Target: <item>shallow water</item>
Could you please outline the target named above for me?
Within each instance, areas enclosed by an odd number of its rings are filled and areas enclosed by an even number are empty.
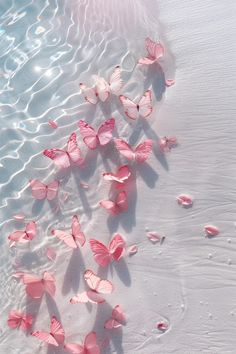
[[[96,329],[100,343],[106,335],[102,325],[115,305],[121,304],[127,315],[127,325],[111,335],[110,345],[104,349],[104,353],[177,354],[234,354],[235,271],[235,212],[234,161],[235,96],[233,89],[236,46],[231,38],[236,34],[234,15],[236,4],[231,0],[226,5],[219,1],[208,0],[203,3],[192,1],[96,0],[44,1],[2,1],[0,5],[0,157],[1,293],[0,353],[23,354],[66,353],[61,349],[47,348],[34,338],[19,331],[8,330],[6,323],[8,314],[13,307],[26,310],[36,317],[33,329],[48,329],[51,314],[56,315],[63,323],[68,341],[81,342],[89,331]],[[113,116],[116,120],[116,134],[134,144],[147,137],[157,141],[162,135],[176,135],[181,144],[166,157],[161,157],[155,150],[148,164],[137,167],[137,182],[133,185],[129,198],[129,212],[115,218],[109,217],[99,206],[99,201],[109,194],[110,185],[102,180],[101,173],[114,169],[120,157],[108,147],[97,151],[88,151],[81,140],[80,145],[86,160],[84,168],[73,168],[65,172],[58,172],[53,163],[41,154],[44,149],[65,146],[70,134],[78,129],[77,123],[81,118],[98,127],[104,119]],[[123,91],[126,95],[138,99],[147,88],[153,89],[154,112],[147,122],[134,123],[127,120],[115,97],[105,104],[90,105],[84,101],[79,89],[79,82],[91,83],[91,75],[98,74],[108,79],[115,65],[120,65],[125,83]],[[79,214],[82,228],[87,238],[97,238],[106,244],[114,232],[120,232],[126,239],[128,245],[138,244],[139,252],[104,271],[95,266],[88,243],[81,251],[72,251],[51,236],[51,228],[69,228],[73,214]],[[90,267],[115,283],[115,293],[107,297],[107,304],[98,306],[70,305],[69,300],[73,295],[84,290],[83,270]],[[53,272],[56,278],[57,291],[54,299],[45,297],[40,301],[26,299],[24,287],[10,276],[17,270],[30,271],[40,274],[45,270]],[[23,228],[24,222],[14,220],[12,216],[24,212],[27,221],[34,219],[38,225],[37,238],[28,246],[18,246],[9,251],[7,235],[15,229]],[[148,69],[136,66],[137,60],[145,54],[144,39],[148,36],[165,44],[166,53],[162,65],[163,71],[154,66]],[[56,177],[61,183],[58,201],[35,201],[28,186],[29,179],[35,178],[48,182]],[[193,208],[185,210],[176,205],[175,196],[184,192],[192,194],[196,201]],[[222,232],[216,240],[204,238],[203,225],[215,222]],[[146,239],[146,230],[154,230],[166,236],[165,243],[153,245]],[[155,330],[156,321],[168,320],[171,326],[165,334]],[[56,262],[47,260],[46,250],[49,245],[57,251]],[[163,79],[176,77],[176,85],[166,90]],[[47,124],[50,119],[58,122],[58,128],[54,130]],[[88,183],[89,189],[82,188],[80,183]],[[66,192],[69,200],[64,202]]]

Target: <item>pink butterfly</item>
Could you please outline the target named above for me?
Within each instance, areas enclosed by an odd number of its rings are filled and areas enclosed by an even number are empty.
[[[82,135],[84,143],[86,144],[88,148],[93,150],[97,148],[99,145],[103,146],[107,144],[111,141],[112,137],[112,133],[115,126],[115,118],[111,118],[107,120],[99,127],[97,133],[94,129],[94,128],[81,119],[78,124],[79,126],[81,136]]]
[[[8,236],[9,241],[9,246],[11,247],[15,246],[17,242],[23,243],[27,241],[30,241],[34,239],[36,235],[36,222],[34,221],[32,221],[26,224],[25,230],[18,230],[12,233]]]
[[[91,248],[96,262],[103,267],[105,267],[110,263],[114,261],[119,261],[122,257],[124,255],[125,249],[125,242],[123,238],[118,234],[116,234],[109,243],[108,247],[107,247],[102,243],[97,240],[93,239],[90,239],[90,246]]]
[[[103,200],[99,202],[100,206],[107,210],[109,214],[116,215],[125,211],[128,209],[127,195],[125,191],[120,191],[122,192],[119,192],[115,199],[115,201],[111,200]]]
[[[33,320],[33,316],[29,314],[26,314],[16,310],[13,310],[9,312],[7,323],[9,327],[13,329],[17,328],[21,328],[22,330],[27,331],[32,326]]]
[[[126,165],[122,165],[124,166],[119,167],[116,173],[110,173],[106,172],[104,173],[103,174],[104,179],[108,181],[114,181],[118,183],[119,185],[123,186],[131,175],[131,172],[128,166]]]
[[[115,95],[119,94],[123,83],[121,79],[121,70],[119,66],[117,66],[114,70],[110,78],[110,82],[109,83],[103,78],[96,75],[93,76],[93,77],[95,81],[95,87],[92,88],[88,88],[87,86],[82,83],[80,84],[80,88],[84,96],[85,100],[92,104],[96,104],[99,98],[102,102],[105,102],[110,95],[111,94],[115,94]]]
[[[30,185],[32,190],[32,194],[35,199],[41,200],[46,198],[50,201],[56,198],[57,194],[58,194],[59,182],[55,180],[56,181],[53,181],[47,185],[36,179],[32,179],[34,180],[30,180]]]
[[[51,128],[54,129],[58,128],[58,125],[56,121],[50,120],[49,119],[48,123]]]
[[[160,58],[162,58],[164,54],[164,48],[160,43],[152,41],[150,38],[146,38],[145,40],[145,44],[147,52],[148,52],[148,56],[143,58],[139,59],[138,63],[141,64],[149,65],[155,63],[153,62],[157,62]]]
[[[122,95],[119,96],[121,102],[123,106],[125,113],[129,118],[134,120],[138,118],[139,116],[140,115],[146,118],[151,114],[153,109],[152,106],[151,90],[147,90],[141,98],[138,104],[134,103],[133,101],[126,97]]]
[[[220,231],[219,230],[218,228],[212,225],[206,225],[204,228],[206,235],[211,237],[216,236],[218,235]]]
[[[184,207],[186,208],[192,206],[193,204],[193,200],[191,196],[183,194],[180,195],[176,197],[178,203]]]
[[[115,306],[112,312],[112,314],[111,318],[106,321],[104,327],[107,329],[115,329],[121,327],[124,322],[126,321],[126,317],[123,311],[123,310],[120,305],[116,305],[118,306]]]
[[[23,281],[22,282],[26,285],[25,291],[26,290],[27,295],[31,297],[31,298],[38,299],[42,297],[44,293],[47,293],[53,297],[55,294],[56,289],[54,276],[49,273],[49,272],[45,271],[42,277],[39,277],[33,274],[28,274],[23,272],[19,272],[14,274],[14,277],[19,278]]]
[[[49,149],[44,150],[43,154],[53,160],[58,167],[63,168],[67,168],[72,164],[80,165],[83,163],[83,159],[81,154],[81,150],[79,148],[77,144],[77,138],[76,133],[72,133],[68,141],[66,150],[58,149],[57,148]]]
[[[173,136],[169,137],[168,137],[164,136],[166,137],[161,138],[159,142],[159,145],[161,152],[170,152],[172,148],[177,146],[178,142],[177,143],[177,138]]]
[[[65,344],[64,348],[70,353],[73,354],[100,354],[101,352],[96,340],[96,332],[91,332],[87,335],[86,336],[83,344],[69,343]]]
[[[166,87],[170,87],[174,85],[175,84],[175,80],[171,79],[166,79],[165,82]]]
[[[129,160],[131,161],[135,161],[139,163],[142,163],[146,161],[149,157],[151,153],[152,149],[153,142],[149,139],[144,141],[138,145],[134,150],[128,143],[121,139],[114,139],[114,142],[117,149],[121,154]]]
[[[64,343],[65,337],[65,333],[61,323],[59,322],[55,316],[53,316],[51,320],[50,328],[50,332],[40,331],[36,331],[31,333],[31,335],[37,338],[41,341],[54,346],[59,346],[59,345]]]
[[[79,247],[80,245],[82,248],[85,242],[85,236],[83,232],[81,230],[79,220],[77,216],[75,214],[72,219],[71,232],[67,232],[62,230],[52,230],[52,234],[57,237],[61,240],[68,246],[75,249]]]
[[[71,297],[70,303],[73,304],[81,303],[85,303],[89,302],[99,304],[105,302],[105,299],[99,294],[108,294],[112,293],[114,289],[113,285],[110,281],[101,279],[100,277],[95,274],[92,270],[86,270],[84,274],[84,278],[90,290],[82,293],[78,294],[72,298]]]

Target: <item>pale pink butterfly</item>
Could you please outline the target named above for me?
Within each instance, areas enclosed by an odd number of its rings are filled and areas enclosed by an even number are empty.
[[[58,125],[56,121],[50,120],[49,119],[48,123],[51,128],[54,129],[58,128]]]
[[[32,297],[30,298],[38,299],[42,297],[44,293],[47,293],[53,297],[55,294],[56,290],[55,279],[53,275],[46,271],[45,271],[41,277],[38,276],[33,274],[29,274],[22,272],[18,272],[13,275],[14,277],[19,278],[20,278],[22,282],[26,285],[25,289],[28,296]]]
[[[148,52],[148,56],[140,59],[138,61],[139,64],[149,65],[152,64],[162,58],[164,54],[164,48],[160,42],[155,42],[150,39],[151,38],[146,38],[145,40],[145,44],[147,52]]]
[[[88,148],[93,150],[97,148],[99,145],[104,146],[108,144],[112,139],[113,138],[112,133],[114,129],[115,125],[115,119],[113,118],[109,118],[111,119],[106,120],[99,128],[97,132],[95,131],[93,127],[88,124],[83,120],[80,120],[78,124],[79,125],[80,133],[83,138],[84,143],[86,144]]]
[[[61,240],[68,246],[71,248],[75,249],[79,247],[80,245],[82,248],[86,240],[84,234],[81,230],[81,228],[78,217],[75,214],[72,219],[71,230],[72,231],[56,230],[52,230],[52,234]]]
[[[176,199],[178,203],[179,204],[184,207],[187,208],[193,205],[193,198],[189,195],[184,194],[180,194],[180,195],[176,197]]]
[[[11,310],[8,316],[8,318],[7,323],[10,328],[14,329],[19,328],[25,331],[26,331],[31,328],[33,321],[33,316],[29,314],[26,314],[20,311],[16,310]]]
[[[144,141],[136,146],[135,148],[132,148],[128,143],[121,139],[114,139],[114,141],[116,148],[120,153],[122,155],[126,158],[131,161],[136,161],[134,162],[142,163],[146,161],[149,157],[151,153],[153,144],[153,141],[149,139]]]
[[[172,148],[177,146],[178,145],[177,138],[174,136],[170,136],[168,137],[166,136],[161,138],[160,139],[158,143],[159,143],[159,147],[162,153],[163,152],[170,152]]]
[[[113,308],[111,318],[106,321],[104,325],[105,328],[108,329],[115,329],[121,327],[126,321],[126,317],[122,308],[120,305],[118,305]]]
[[[206,235],[211,237],[216,236],[218,235],[220,231],[219,230],[216,226],[210,225],[206,225],[204,228],[204,230],[206,234]]]
[[[131,175],[131,172],[128,165],[122,165],[124,166],[120,166],[116,172],[116,173],[107,172],[103,173],[103,176],[105,180],[109,181],[113,181],[120,185],[122,187],[127,181]]]
[[[71,164],[80,165],[81,165],[84,161],[82,157],[80,148],[78,146],[76,133],[72,133],[69,139],[67,144],[67,148],[64,150],[56,148],[44,150],[43,154],[53,160],[56,165],[57,166],[61,168],[68,168]]]
[[[121,259],[125,252],[125,245],[126,245],[125,241],[120,234],[116,234],[109,243],[107,247],[104,244],[99,241],[95,239],[90,239],[89,243],[95,260],[97,263],[103,267],[105,267],[110,263],[114,261],[118,261]]]
[[[119,66],[117,66],[114,70],[110,78],[109,84],[104,78],[103,78],[96,75],[92,76],[95,81],[95,86],[90,88],[85,85],[82,83],[80,83],[80,88],[85,100],[92,104],[96,104],[99,98],[102,102],[105,102],[110,95],[113,94],[117,95],[119,94],[122,87],[123,83],[121,79],[121,70]]]
[[[36,222],[34,221],[30,221],[30,222],[26,224],[26,226],[24,230],[18,230],[12,233],[8,236],[9,242],[9,246],[12,247],[16,245],[17,242],[22,243],[33,240],[35,238],[36,234]]]
[[[31,335],[37,338],[41,341],[54,346],[58,346],[62,344],[64,344],[65,337],[65,333],[61,323],[59,322],[55,316],[53,316],[51,320],[50,327],[50,332],[42,331],[35,331],[31,333]]]
[[[59,182],[55,180],[55,181],[50,182],[49,184],[45,184],[40,181],[36,179],[32,179],[34,180],[30,180],[30,185],[32,192],[33,197],[36,199],[41,200],[46,198],[50,201],[56,198],[57,194],[58,194]]]
[[[108,280],[106,280],[102,279],[98,276],[91,270],[86,270],[84,273],[84,278],[90,290],[82,293],[80,293],[75,296],[71,298],[70,303],[73,304],[81,303],[85,303],[89,302],[99,304],[105,302],[105,299],[99,294],[110,294],[113,292],[114,288],[113,284]]]
[[[115,199],[116,200],[101,200],[99,204],[100,204],[100,206],[107,210],[107,212],[111,214],[112,215],[117,215],[123,212],[125,212],[128,208],[128,206],[127,195],[125,191],[122,191],[118,193]]]
[[[66,343],[64,346],[65,350],[72,354],[100,354],[101,352],[99,347],[97,343],[96,334],[96,332],[90,332],[90,333],[86,335],[85,339],[83,344],[71,343]]]
[[[145,118],[146,118],[151,114],[153,109],[152,106],[152,99],[151,90],[147,90],[141,98],[138,103],[138,104],[135,103],[127,97],[122,95],[119,96],[121,102],[123,106],[126,116],[130,118],[131,119],[136,120],[139,116],[139,115]]]

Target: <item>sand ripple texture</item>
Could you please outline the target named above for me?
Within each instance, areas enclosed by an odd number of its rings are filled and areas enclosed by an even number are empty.
[[[33,329],[48,329],[51,314],[55,314],[63,323],[68,340],[80,342],[89,331],[96,329],[100,342],[104,336],[103,324],[116,304],[121,304],[127,314],[127,324],[122,330],[111,334],[110,345],[104,349],[104,353],[131,354],[234,354],[236,345],[235,333],[236,300],[235,296],[236,268],[235,223],[236,219],[235,158],[235,56],[236,52],[235,1],[153,0],[0,0],[0,228],[1,232],[0,293],[1,314],[0,325],[0,354],[66,354],[62,349],[47,348],[34,338],[19,331],[10,331],[6,324],[8,312],[13,308],[19,308],[32,313],[36,318]],[[108,195],[110,186],[101,179],[102,172],[114,169],[119,157],[108,148],[89,153],[80,139],[80,145],[86,158],[86,169],[73,168],[65,173],[58,173],[53,164],[41,154],[45,148],[64,147],[71,132],[78,131],[77,123],[80,118],[98,127],[104,119],[112,116],[116,119],[117,133],[134,145],[147,136],[157,142],[162,135],[177,135],[180,146],[164,158],[155,151],[147,164],[137,167],[137,181],[130,196],[129,212],[116,218],[108,217],[105,211],[99,208],[99,200]],[[79,82],[91,83],[91,76],[98,73],[108,79],[115,65],[122,66],[125,94],[138,99],[147,88],[153,89],[155,108],[151,118],[144,122],[132,123],[125,118],[122,108],[115,98],[106,104],[88,105],[79,92]],[[70,227],[72,214],[80,215],[82,227],[88,239],[94,237],[106,243],[116,231],[126,238],[128,245],[136,244],[140,247],[137,254],[104,271],[95,266],[88,243],[81,252],[71,251],[51,236],[51,228]],[[85,290],[83,272],[88,266],[114,282],[116,290],[107,300],[107,304],[98,306],[69,305],[69,300],[76,292]],[[12,279],[12,274],[18,269],[40,273],[47,269],[55,274],[57,287],[55,299],[44,297],[41,302],[26,299],[22,285]],[[148,36],[162,42],[167,50],[162,65],[167,78],[176,78],[176,85],[165,90],[163,73],[136,66],[138,58],[144,55],[144,39]],[[29,246],[9,250],[7,236],[13,230],[23,227],[24,223],[13,219],[14,214],[25,213],[26,221],[34,219],[38,225],[37,238]],[[33,200],[28,185],[29,179],[35,178],[48,182],[57,176],[61,183],[58,201],[50,203]],[[194,206],[188,210],[178,207],[175,198],[179,193],[188,193],[194,196]],[[203,226],[208,223],[216,224],[222,232],[214,239],[204,238]],[[156,231],[166,236],[164,243],[153,245],[146,238],[147,230]],[[156,330],[156,322],[166,319],[170,325],[165,334]],[[57,251],[57,260],[51,263],[45,255],[48,245]],[[48,124],[49,119],[56,121],[59,127],[54,130]],[[89,189],[81,188],[81,182],[88,183]],[[65,203],[65,192],[69,197]]]

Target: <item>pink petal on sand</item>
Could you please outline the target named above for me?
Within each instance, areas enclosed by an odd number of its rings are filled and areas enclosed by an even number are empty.
[[[168,87],[173,86],[175,84],[175,80],[171,79],[167,79],[166,81],[165,79],[165,85]]]
[[[178,204],[179,204],[186,208],[192,206],[193,202],[193,198],[189,195],[182,194],[176,197],[176,198],[178,202]]]
[[[160,235],[156,232],[154,231],[150,231],[152,232],[147,232],[147,237],[151,242],[155,244],[155,243],[160,242],[162,243],[165,237]]]
[[[137,253],[138,251],[138,246],[136,245],[131,245],[128,249],[128,255],[131,256]]]
[[[161,321],[157,323],[156,326],[158,330],[159,328],[159,330],[164,332],[165,331],[169,328],[169,324],[168,323],[164,321]]]
[[[80,186],[84,189],[89,189],[89,185],[87,183],[81,182],[80,181]]]
[[[48,123],[50,127],[54,129],[58,128],[58,124],[54,121],[53,120],[49,120]]]
[[[212,225],[206,225],[204,228],[204,230],[207,236],[217,236],[219,233],[219,229],[216,227]]]

